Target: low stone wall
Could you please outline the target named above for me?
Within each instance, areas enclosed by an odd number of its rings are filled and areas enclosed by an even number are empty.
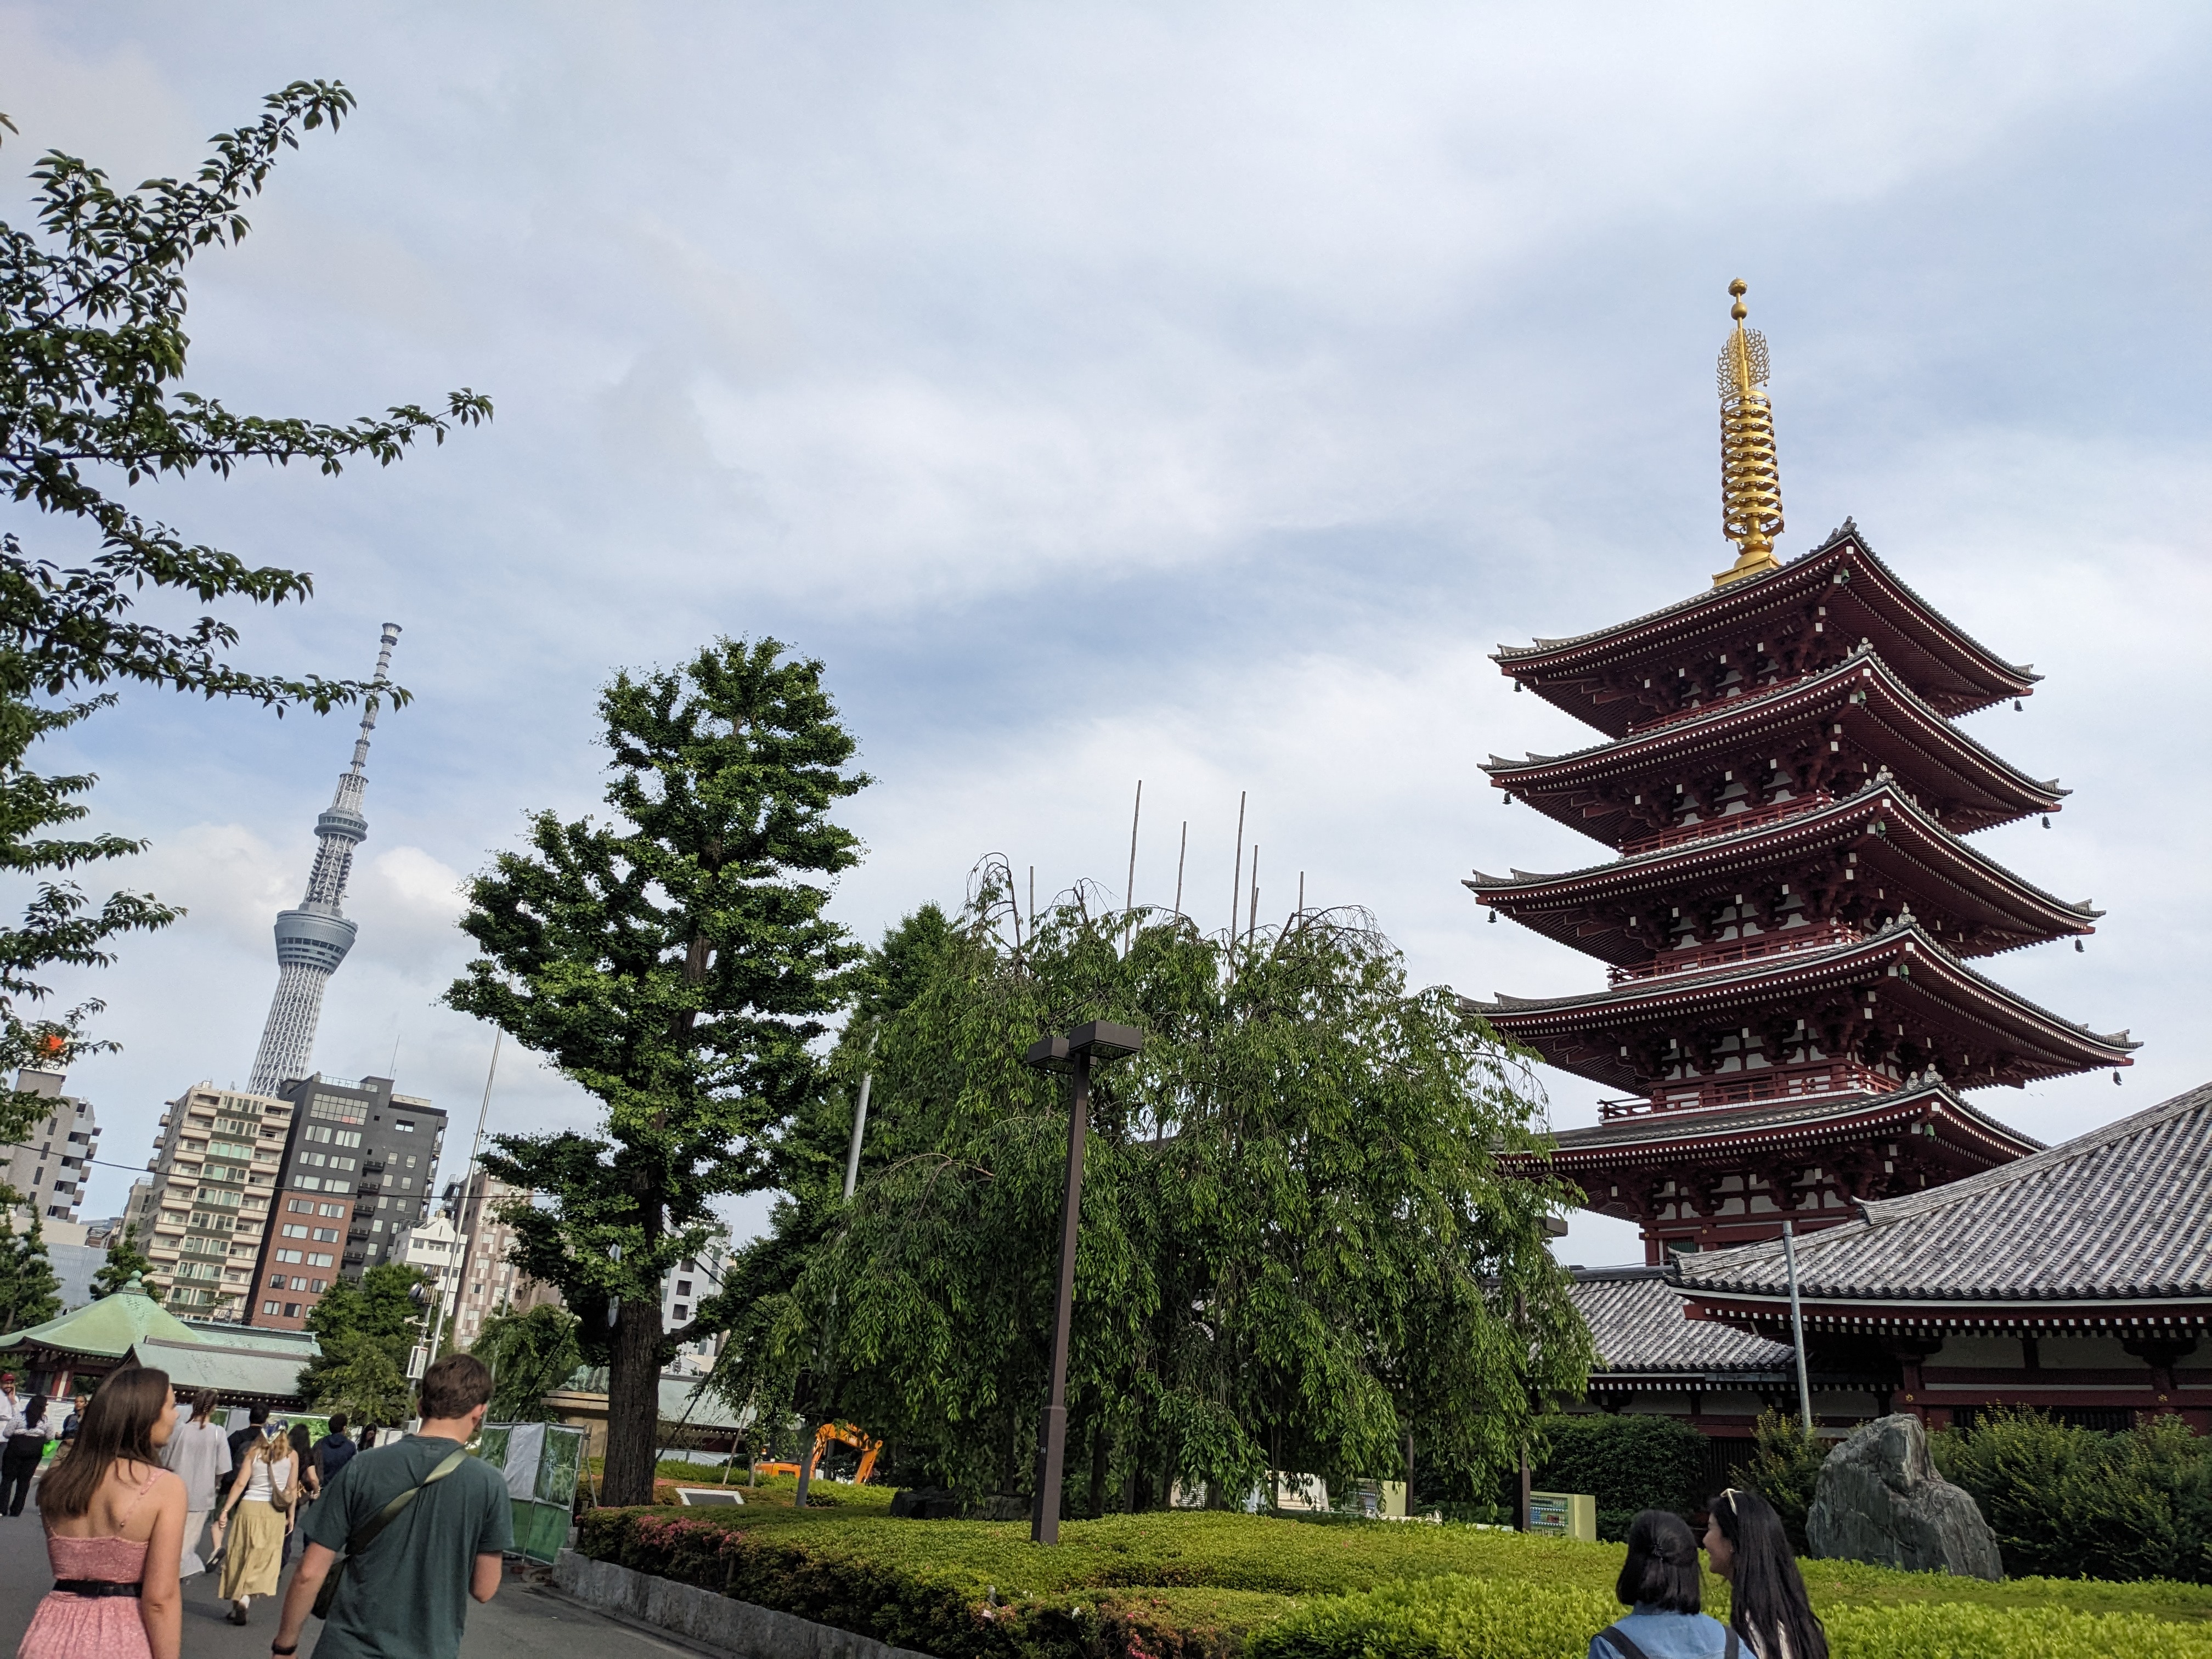
[[[929,1656],[771,1609],[562,1550],[554,1565],[554,1583],[562,1592],[590,1607],[663,1629],[704,1646],[722,1650],[744,1659],[931,1659]]]

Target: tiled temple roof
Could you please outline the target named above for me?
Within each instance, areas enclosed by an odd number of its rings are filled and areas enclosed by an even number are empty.
[[[1796,1243],[1802,1297],[1823,1302],[2045,1301],[2212,1297],[2212,1084],[2059,1146],[1940,1188],[1862,1206],[1864,1219],[1807,1235]],[[1669,1281],[1686,1293],[1787,1295],[1784,1254],[1778,1241],[1680,1258],[1668,1271]]]
[[[1979,1130],[2014,1155],[2040,1149],[2038,1142],[1976,1109],[1939,1081],[1912,1085],[1884,1096],[1848,1095],[1626,1117],[1554,1133],[1553,1139],[1558,1155],[1601,1153],[1631,1147],[1662,1149],[1670,1143],[1694,1144],[1717,1136],[1737,1141],[1817,1134],[1823,1124],[1908,1106],[1918,1109],[1941,1109],[1969,1128]]]
[[[1656,1266],[1575,1270],[1571,1291],[1573,1303],[1589,1327],[1598,1354],[1597,1372],[1703,1374],[1716,1371],[1782,1372],[1793,1363],[1791,1347],[1711,1322],[1688,1320],[1680,1295],[1665,1281],[1664,1270]]]

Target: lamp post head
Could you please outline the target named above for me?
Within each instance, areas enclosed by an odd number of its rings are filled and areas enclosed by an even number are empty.
[[[1091,1022],[1073,1030],[1066,1042],[1070,1054],[1087,1054],[1093,1060],[1101,1061],[1121,1058],[1139,1052],[1144,1043],[1144,1033],[1136,1028],[1104,1022]]]
[[[1035,1069],[1054,1073],[1067,1073],[1073,1069],[1068,1039],[1057,1036],[1046,1036],[1026,1050],[1024,1059],[1024,1064]]]

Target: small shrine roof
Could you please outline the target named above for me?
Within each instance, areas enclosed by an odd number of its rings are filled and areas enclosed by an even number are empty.
[[[1650,941],[1631,938],[1617,928],[1594,936],[1581,928],[1582,906],[1675,890],[1701,880],[1744,879],[1786,860],[1849,846],[1921,890],[1906,896],[1933,902],[1938,893],[1955,909],[1978,908],[2010,921],[2022,935],[2008,949],[2070,933],[2086,933],[2102,912],[2087,902],[2064,901],[2033,885],[1941,824],[1887,776],[1880,774],[1867,786],[1843,799],[1780,817],[1761,816],[1731,830],[1728,817],[1711,821],[1711,835],[1634,854],[1600,865],[1553,875],[1513,870],[1506,878],[1476,872],[1463,883],[1481,902],[1574,948],[1622,965],[1651,960]]]
[[[1600,701],[1590,683],[1609,671],[1724,641],[1790,607],[1822,598],[1857,611],[1870,626],[1917,657],[1914,680],[1943,679],[1927,689],[1954,715],[2030,691],[2039,678],[2028,665],[2008,663],[1953,624],[1875,555],[1853,522],[1848,518],[1826,541],[1770,573],[1698,593],[1627,621],[1570,637],[1539,639],[1528,647],[1499,646],[1493,656],[1504,671],[1570,714],[1615,736],[1626,732],[1637,717],[1633,702]],[[1839,584],[1837,576],[1849,570],[1856,579]]]
[[[1628,826],[1626,806],[1589,802],[1588,792],[1607,783],[1624,790],[1642,775],[1661,780],[1672,769],[1747,742],[1762,742],[1793,732],[1808,721],[1863,713],[1875,720],[1875,744],[1861,745],[1916,793],[1948,786],[1977,799],[1966,811],[1960,827],[1973,830],[2033,813],[2052,811],[2068,792],[2054,781],[2033,779],[1966,734],[1913,691],[1878,654],[1863,646],[1832,668],[1798,680],[1712,701],[1692,714],[1560,756],[1530,755],[1518,763],[1494,755],[1481,767],[1497,787],[1523,796],[1540,811],[1609,845],[1619,845]]]
[[[2057,1146],[1925,1192],[1862,1204],[1862,1219],[1807,1235],[1796,1243],[1801,1297],[1810,1303],[2060,1303],[2212,1299],[2212,1085],[2204,1085]],[[1784,1253],[1777,1241],[1683,1257],[1667,1270],[1670,1283],[1696,1297],[1787,1297]]]
[[[199,1336],[146,1294],[135,1275],[114,1292],[40,1324],[0,1336],[0,1355],[41,1352],[94,1358],[119,1359],[142,1340],[151,1338],[186,1345],[200,1342]]]
[[[1792,1347],[1716,1322],[1688,1319],[1681,1295],[1667,1282],[1663,1267],[1636,1266],[1573,1270],[1571,1297],[1590,1331],[1596,1349],[1599,1372],[1702,1374],[1718,1371],[1780,1374],[1794,1362]]]

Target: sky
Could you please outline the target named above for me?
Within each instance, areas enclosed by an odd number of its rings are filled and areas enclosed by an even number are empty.
[[[1087,877],[1120,891],[1141,778],[1137,900],[1169,902],[1186,824],[1185,907],[1225,925],[1240,797],[1269,916],[1307,902],[1368,907],[1423,983],[1539,996],[1597,984],[1597,963],[1484,915],[1459,884],[1469,870],[1578,868],[1602,849],[1530,811],[1501,812],[1478,763],[1593,738],[1488,661],[1497,644],[1585,631],[1691,595],[1722,568],[1713,367],[1735,276],[1770,343],[1790,556],[1851,515],[1878,553],[1969,633],[2048,677],[2026,707],[1973,716],[1975,736],[2075,792],[2054,822],[1988,831],[1981,843],[2041,886],[2109,911],[2094,939],[1996,958],[1990,971],[2069,1018],[2143,1041],[2135,1067],[1974,1097],[2034,1136],[2058,1140],[2212,1077],[2203,999],[2212,912],[2204,863],[2212,236],[2202,159],[2212,140],[2212,14],[2191,6],[1667,6],[213,4],[0,4],[0,218],[23,222],[34,157],[55,146],[132,181],[186,172],[269,91],[301,76],[343,79],[361,109],[283,158],[242,242],[193,266],[190,386],[246,410],[338,418],[474,387],[497,419],[387,470],[262,471],[137,487],[133,502],[245,557],[314,572],[311,604],[237,616],[254,667],[365,675],[385,619],[405,629],[392,667],[416,701],[380,725],[349,912],[361,936],[327,998],[316,1062],[339,1076],[384,1073],[453,1112],[452,1176],[483,1098],[492,1034],[437,1001],[465,958],[459,888],[540,808],[590,811],[605,784],[592,701],[614,668],[674,665],[717,635],[774,636],[818,658],[876,782],[844,810],[869,850],[838,887],[834,914],[869,939],[923,901],[957,904],[979,859],[1000,853],[1049,894]],[[165,1099],[248,1073],[275,976],[270,923],[297,897],[353,723],[132,693],[54,754],[98,772],[94,824],[151,842],[119,878],[191,913],[63,994],[99,994],[119,1050],[76,1068],[115,1164],[142,1161]],[[489,1097],[493,1132],[592,1121],[580,1091],[510,1049]],[[1559,1249],[1577,1263],[1639,1259],[1627,1224],[1581,1215]],[[1593,1121],[1597,1086],[1546,1073],[1553,1125]],[[33,551],[76,551],[65,530],[0,507]],[[85,1213],[119,1210],[128,1169],[94,1177]]]

